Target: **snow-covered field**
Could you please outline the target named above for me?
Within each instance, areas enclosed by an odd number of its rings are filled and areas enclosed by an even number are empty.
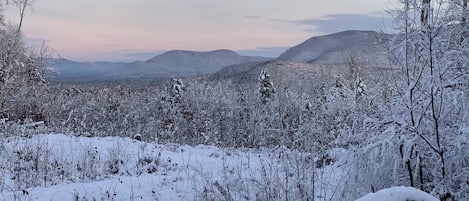
[[[290,151],[286,149],[266,150],[238,149],[221,149],[211,146],[197,146],[161,145],[142,142],[136,140],[114,137],[98,138],[72,137],[61,134],[50,134],[46,135],[37,135],[30,138],[11,137],[3,140],[1,144],[2,153],[1,162],[3,164],[0,175],[2,179],[0,200],[155,200],[216,200],[230,198],[237,200],[269,199],[295,193],[299,195],[310,196],[313,189],[302,189],[306,192],[286,192],[295,190],[289,186],[300,184],[307,188],[311,188],[312,181],[302,181],[299,177],[310,178],[308,173],[290,173],[290,165],[304,164],[302,162],[287,164],[288,161],[309,159],[310,155]],[[333,196],[319,189],[316,193],[317,197]],[[296,167],[298,171],[307,171],[313,164]],[[320,180],[320,176],[325,177],[326,173],[321,169],[314,173],[318,175],[316,182]],[[322,187],[333,184],[325,180],[317,185]],[[291,184],[283,180],[289,176]],[[279,188],[286,190],[278,192]]]
[[[312,155],[282,148],[265,150],[251,149],[222,149],[212,146],[199,146],[163,145],[147,143],[127,138],[112,137],[98,138],[74,137],[59,134],[49,134],[45,135],[36,135],[30,138],[12,137],[0,140],[1,156],[0,189],[0,200],[32,200],[36,201],[95,200],[282,200],[287,197],[302,201],[308,197],[314,197],[318,200],[335,200],[337,185],[340,181],[340,167],[333,165],[317,169],[315,164],[310,164]],[[374,200],[382,194],[370,194],[366,200]],[[340,150],[334,158],[339,158]],[[397,189],[399,193],[405,191]],[[398,199],[387,199],[393,201]]]

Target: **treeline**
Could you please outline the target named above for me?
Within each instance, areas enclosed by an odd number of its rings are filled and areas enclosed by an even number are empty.
[[[58,84],[29,87],[23,87],[26,92],[8,105],[10,109],[4,115],[8,122],[27,124],[33,122],[42,122],[44,126],[29,130],[23,135],[41,131],[66,133],[89,136],[113,136],[132,137],[139,133],[145,141],[160,142],[172,142],[184,144],[206,144],[235,147],[263,147],[284,146],[297,149],[310,149],[319,144],[328,144],[340,135],[338,128],[346,130],[345,126],[335,125],[335,123],[346,125],[351,128],[355,124],[363,124],[352,119],[353,113],[340,110],[351,110],[356,107],[355,100],[361,99],[365,94],[363,82],[359,82],[361,88],[353,89],[351,83],[347,84],[341,82],[349,82],[341,77],[318,85],[301,88],[285,87],[276,90],[274,79],[268,76],[268,70],[261,75],[265,78],[257,83],[235,84],[224,81],[210,81],[207,77],[201,76],[183,79],[175,79],[159,85],[149,84],[145,87],[136,87],[124,85],[104,86],[99,87],[85,84],[72,85]]]

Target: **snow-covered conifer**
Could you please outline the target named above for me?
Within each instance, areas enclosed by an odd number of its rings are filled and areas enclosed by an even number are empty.
[[[357,82],[357,96],[363,96],[366,92],[367,88],[365,84],[361,78],[360,77],[356,78],[358,79]]]
[[[186,88],[182,80],[182,79],[173,78],[172,80],[173,82],[171,89],[171,93],[173,97],[178,98],[180,98],[183,93],[186,89]]]
[[[260,89],[259,91],[261,95],[261,102],[265,104],[273,99],[276,91],[276,89],[270,79],[270,75],[264,70],[262,70],[262,71],[259,78],[260,85]]]

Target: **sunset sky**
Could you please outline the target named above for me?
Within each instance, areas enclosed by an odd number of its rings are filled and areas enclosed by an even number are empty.
[[[218,49],[232,49],[243,55],[254,55],[276,57],[287,48],[298,44],[311,37],[346,30],[376,30],[391,21],[385,12],[391,5],[388,0],[76,0],[36,0],[33,10],[29,10],[24,21],[23,30],[28,43],[34,45],[46,40],[49,47],[53,49],[56,56],[79,61],[96,61],[100,60],[123,61],[144,60],[168,50],[189,50],[206,51]],[[11,23],[17,23],[17,9],[9,5],[4,13]]]

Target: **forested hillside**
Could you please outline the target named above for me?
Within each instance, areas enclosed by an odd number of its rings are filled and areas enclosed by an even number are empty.
[[[165,180],[158,183],[159,189],[142,188],[146,193],[153,192],[152,196],[131,197],[136,200],[158,200],[157,194],[171,188],[180,199],[215,200],[355,200],[369,193],[396,186],[409,186],[422,191],[406,190],[428,198],[426,192],[441,200],[469,200],[469,86],[469,34],[467,1],[408,0],[399,2],[399,7],[391,11],[398,34],[377,34],[372,37],[385,36],[382,40],[377,39],[385,48],[370,58],[384,60],[376,62],[346,51],[339,54],[331,49],[317,64],[305,56],[289,57],[291,61],[279,60],[294,53],[286,53],[278,60],[244,63],[228,66],[213,74],[179,77],[140,84],[122,82],[99,85],[93,83],[51,82],[42,78],[46,70],[44,49],[31,49],[24,44],[20,25],[8,25],[1,16],[0,30],[0,161],[4,161],[0,167],[0,200],[21,200],[19,195],[27,200],[40,200],[28,194],[44,187],[53,192],[52,187],[68,184],[101,182],[112,185],[109,179],[137,178],[146,174]],[[103,200],[126,199],[99,188],[100,198],[86,194],[74,187],[65,187],[76,190],[73,200],[99,199]],[[67,143],[81,151],[69,153],[73,156],[59,155],[61,146]],[[196,160],[199,155],[205,160],[218,164],[215,172],[210,172],[210,167]],[[192,191],[187,194],[174,190],[179,184]],[[199,154],[196,158],[187,159],[184,150]],[[52,135],[40,134],[60,133],[55,140]],[[128,147],[132,152],[124,152],[121,147]],[[171,182],[165,184],[168,174]],[[208,157],[203,150],[210,150]]]

